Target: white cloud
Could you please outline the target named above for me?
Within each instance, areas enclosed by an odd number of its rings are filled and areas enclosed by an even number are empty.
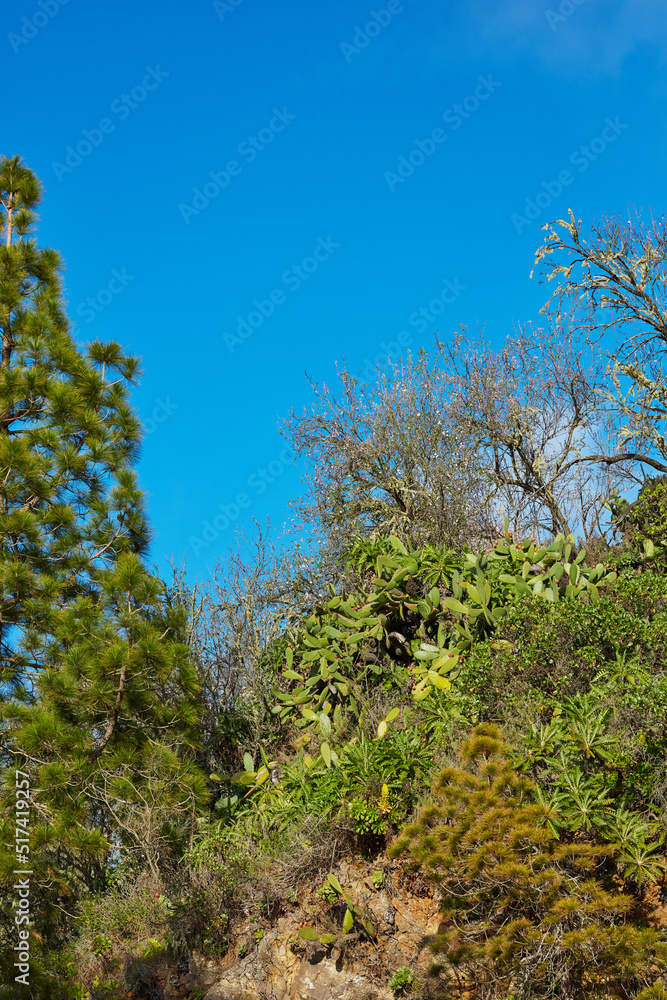
[[[603,4],[590,0],[577,5],[568,0],[549,0],[536,8],[535,0],[505,0],[493,5],[483,0],[473,0],[471,8],[484,21],[492,10],[494,18],[493,30],[497,32],[501,22],[505,24],[505,33],[536,48],[539,55],[551,64],[559,64],[565,69],[580,71],[587,75],[615,74],[621,70],[626,59],[648,46],[662,51],[667,35],[667,18],[661,0],[610,0]],[[547,17],[548,11],[560,16],[566,15],[563,21]]]
[[[583,0],[578,5],[571,0],[465,0],[448,9],[445,28],[441,4],[431,6],[428,18],[437,20],[440,27],[431,49],[451,50],[452,36],[465,35],[466,47],[470,53],[470,36],[477,39],[479,52],[487,54],[495,48],[500,57],[529,52],[552,68],[573,76],[593,77],[618,74],[628,58],[651,49],[662,62],[667,38],[667,12],[661,0],[608,0],[603,4],[596,0]],[[563,21],[546,18],[549,10],[558,15],[561,9],[570,12]]]

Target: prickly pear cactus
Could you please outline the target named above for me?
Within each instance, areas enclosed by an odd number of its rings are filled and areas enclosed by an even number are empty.
[[[456,554],[430,546],[410,552],[394,537],[374,550],[372,586],[346,595],[331,590],[329,602],[315,607],[311,615],[290,632],[282,666],[283,677],[289,682],[288,690],[274,690],[277,700],[273,711],[284,719],[292,717],[298,726],[318,726],[325,738],[342,717],[342,709],[359,716],[364,692],[371,684],[384,683],[402,688],[412,678],[412,698],[421,702],[435,691],[448,692],[456,678],[459,655],[495,630],[508,605],[519,597],[532,597],[552,602],[571,600],[596,601],[602,588],[617,577],[600,564],[593,568],[584,565],[584,549],[573,558],[574,538],[560,535],[549,545],[540,545],[531,538],[517,543],[507,531],[489,552]]]

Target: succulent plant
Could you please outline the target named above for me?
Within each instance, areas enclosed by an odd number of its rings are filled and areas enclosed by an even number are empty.
[[[456,678],[459,656],[494,631],[503,617],[507,605],[519,595],[554,602],[565,600],[596,601],[602,588],[617,577],[600,563],[592,568],[585,565],[585,549],[574,555],[574,537],[560,535],[547,546],[529,539],[516,543],[507,530],[491,551],[458,555],[432,546],[409,552],[398,539],[392,538],[368,568],[374,571],[372,587],[338,595],[332,586],[328,602],[314,607],[312,614],[291,630],[282,666],[282,677],[289,682],[287,690],[273,689],[277,702],[273,711],[284,719],[293,718],[299,727],[318,728],[325,741],[341,721],[343,709],[358,718],[366,685],[399,678],[403,687],[406,671],[413,679],[412,697],[421,702],[435,691],[448,692]]]

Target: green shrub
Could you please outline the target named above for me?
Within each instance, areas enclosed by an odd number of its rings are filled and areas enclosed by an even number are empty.
[[[151,938],[144,946],[141,953],[141,958],[149,962],[153,961],[163,955],[167,950],[164,942],[160,942],[155,938]]]
[[[661,877],[666,867],[661,859],[660,846],[663,838],[662,827],[649,819],[657,810],[644,796],[643,773],[637,775],[632,756],[620,735],[611,733],[612,707],[604,703],[605,687],[596,687],[588,695],[564,699],[556,705],[552,719],[547,725],[532,725],[523,740],[523,751],[513,758],[519,770],[530,775],[536,782],[538,799],[549,811],[549,828],[555,836],[562,838],[568,834],[583,836],[587,839],[614,845],[619,851],[617,865],[621,875],[634,881],[640,889],[648,881],[655,881]]]
[[[502,989],[522,997],[570,996],[576,1000],[619,992],[625,994],[656,984],[667,957],[667,946],[658,932],[634,926],[626,920],[634,901],[628,893],[619,891],[612,880],[614,849],[571,836],[558,840],[548,826],[554,815],[548,806],[536,801],[535,784],[519,774],[496,725],[479,726],[461,749],[461,766],[444,769],[434,785],[434,804],[423,810],[417,822],[406,828],[390,852],[393,857],[407,850],[443,895],[447,927],[431,945],[438,958],[435,968],[452,979],[462,976],[475,982],[480,997],[497,997]]]
[[[323,900],[330,904],[334,904],[339,898],[339,894],[329,880],[327,879],[317,892],[318,898]]]
[[[105,935],[97,935],[93,938],[92,945],[92,949],[93,954],[99,957],[103,956],[107,952],[111,950],[113,946],[113,941],[108,935],[104,934]]]
[[[225,818],[207,828],[187,857],[196,863],[217,864],[216,858],[230,858],[224,844],[231,845],[232,855],[248,860],[247,848],[238,848],[245,838],[271,853],[279,853],[285,843],[292,841],[294,828],[302,825],[304,817],[313,816],[321,823],[348,821],[359,835],[385,833],[388,823],[395,826],[411,813],[433,777],[435,737],[412,728],[399,729],[392,725],[383,737],[369,739],[361,732],[342,746],[331,746],[328,757],[308,753],[309,743],[317,741],[306,734],[301,738],[304,743],[293,761],[280,766],[280,776],[276,784],[267,779],[250,787],[231,784],[230,792],[236,792],[236,803],[229,813],[230,791],[223,794]],[[385,785],[387,802],[383,802]]]
[[[604,664],[615,664],[619,655],[630,655],[651,670],[657,669],[667,657],[667,614],[662,610],[664,586],[654,574],[647,574],[646,585],[641,577],[618,580],[592,605],[566,600],[552,605],[530,598],[523,599],[511,606],[492,646],[497,650],[493,658],[493,678],[488,694],[487,706],[492,707],[508,697],[513,700],[521,699],[529,689],[543,698],[585,692]],[[507,643],[503,649],[499,640]]]
[[[387,831],[390,813],[384,811],[376,801],[369,801],[357,796],[348,805],[349,816],[354,820],[355,833],[361,836],[373,835],[377,836],[384,835]]]
[[[385,881],[385,877],[383,872],[379,871],[372,872],[371,879],[374,887],[378,892],[383,886]]]
[[[401,966],[393,974],[389,984],[390,988],[395,995],[399,995],[403,994],[410,989],[416,984],[416,979],[411,969],[406,966]]]
[[[659,553],[655,550],[664,550],[667,543],[667,476],[647,478],[640,491],[637,500],[631,507],[626,522],[626,533],[631,543],[639,549],[648,559]]]
[[[584,550],[575,555],[572,536],[559,535],[550,545],[541,545],[530,539],[516,544],[508,531],[490,552],[454,552],[429,546],[409,552],[397,538],[389,538],[378,556],[378,545],[361,545],[351,554],[356,568],[366,581],[373,566],[372,586],[338,594],[332,585],[329,600],[316,605],[310,615],[289,629],[285,648],[276,669],[282,668],[283,683],[273,690],[277,701],[272,712],[302,728],[318,727],[325,737],[341,725],[343,711],[358,719],[367,703],[369,691],[379,685],[401,692],[412,675],[412,697],[417,703],[451,689],[460,656],[494,632],[517,596],[534,597],[547,608],[564,600],[586,606],[599,600],[600,588],[608,586],[617,576],[602,565],[586,566]]]
[[[459,671],[452,695],[457,709],[464,717],[472,722],[480,721],[487,715],[490,705],[495,703],[496,695],[500,693],[497,678],[497,653],[502,647],[502,642],[498,643],[491,639],[475,644],[469,652],[461,655]]]
[[[160,898],[157,884],[152,878],[140,877],[136,885],[122,885],[113,887],[105,895],[99,894],[81,902],[78,923],[79,943],[91,942],[91,951],[97,954],[110,948],[110,942],[117,940],[133,944],[149,938],[165,927],[168,914]]]

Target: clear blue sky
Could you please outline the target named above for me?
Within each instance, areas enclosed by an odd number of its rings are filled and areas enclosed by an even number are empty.
[[[529,277],[540,224],[572,210],[586,220],[633,206],[660,213],[664,205],[667,148],[666,11],[661,0],[439,0],[337,0],[333,2],[122,0],[16,0],[4,13],[2,153],[20,154],[45,183],[40,239],[63,252],[69,308],[80,338],[116,339],[143,359],[144,374],[133,400],[148,430],[139,467],[154,530],[153,558],[163,567],[171,556],[202,576],[233,540],[233,530],[222,526],[241,493],[245,506],[234,523],[250,525],[252,517],[280,524],[299,489],[299,472],[284,451],[277,422],[311,400],[305,374],[328,381],[343,358],[353,371],[400,342],[415,350],[453,332],[459,323],[486,325],[487,337],[499,344],[515,323],[535,319],[545,290]]]

